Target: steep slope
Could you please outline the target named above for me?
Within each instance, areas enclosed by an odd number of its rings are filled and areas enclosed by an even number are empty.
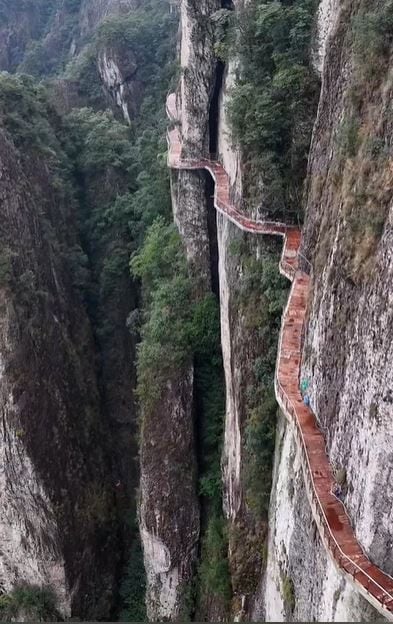
[[[311,151],[307,190],[307,214],[304,233],[304,249],[314,260],[313,284],[302,374],[312,406],[324,431],[330,460],[345,494],[344,501],[359,541],[372,561],[391,574],[389,554],[392,533],[389,480],[392,448],[389,419],[391,412],[390,391],[392,384],[388,363],[391,359],[391,265],[390,176],[388,172],[391,155],[389,124],[386,114],[390,80],[386,59],[390,55],[388,28],[389,3],[369,4],[360,2],[340,7],[321,2],[320,14],[326,16],[321,25],[325,34],[330,30],[329,38],[320,37],[321,44],[326,46],[322,93]],[[328,559],[311,520],[307,502],[304,497],[298,457],[289,429],[283,423],[277,444],[276,475],[270,514],[271,528],[265,594],[266,620],[275,621],[290,617],[297,621],[312,618],[321,621],[370,621],[379,617],[337,572]],[[321,571],[311,579],[304,571],[312,568]],[[379,142],[385,146],[380,152],[371,147]]]
[[[200,512],[196,479],[197,453],[194,430],[195,408],[195,380],[194,363],[190,357],[184,370],[172,369],[167,376],[167,385],[155,410],[145,409],[141,461],[141,524],[146,568],[148,572],[147,604],[149,619],[177,619],[184,608],[197,557],[200,528]],[[208,146],[208,102],[214,83],[214,63],[212,34],[208,20],[210,12],[218,5],[217,0],[207,0],[203,2],[186,2],[181,4],[181,63],[183,67],[179,105],[185,120],[186,144],[190,153],[200,153]],[[208,203],[204,175],[192,172],[183,172],[172,176],[172,195],[174,218],[183,240],[197,299],[201,299],[211,291],[211,254],[209,243]],[[156,489],[148,486],[153,480],[157,481],[158,469],[162,476],[155,486],[166,492],[166,496],[157,496]],[[176,504],[179,514],[179,518],[173,517]],[[161,455],[154,451],[155,447],[162,449]],[[174,472],[174,461],[178,472]]]
[[[1,331],[2,419],[1,442],[2,467],[1,544],[1,588],[6,592],[19,583],[49,586],[57,593],[59,610],[66,616],[77,614],[81,617],[105,617],[109,612],[108,597],[114,587],[116,531],[113,512],[114,494],[108,450],[102,442],[107,436],[106,426],[102,418],[95,366],[95,351],[91,328],[78,293],[71,281],[77,267],[73,263],[78,252],[78,240],[71,226],[75,223],[74,206],[62,173],[62,155],[44,118],[35,109],[34,116],[42,134],[30,139],[12,139],[3,130],[1,136],[1,240],[2,292]],[[26,84],[26,92],[32,97],[31,87]],[[3,95],[9,85],[2,84]]]
[[[1,186],[4,198],[2,276],[7,294],[4,310],[4,403],[21,397],[22,424],[7,414],[3,451],[6,477],[0,567],[2,573],[0,609],[3,619],[18,617],[53,619],[61,615],[87,619],[113,619],[124,606],[123,618],[144,619],[143,599],[144,573],[136,527],[136,490],[138,483],[138,464],[135,349],[140,329],[139,282],[130,278],[129,257],[142,245],[146,230],[158,215],[169,212],[169,181],[164,161],[156,155],[164,150],[164,99],[172,69],[174,22],[166,5],[149,2],[138,12],[136,2],[54,3],[53,12],[45,16],[39,3],[35,8],[46,25],[33,33],[39,54],[31,57],[32,45],[22,59],[23,43],[16,44],[22,57],[17,67],[47,78],[45,86],[28,77],[1,75],[0,103],[2,132],[10,147],[2,160],[5,170]],[[139,123],[132,128],[104,108],[110,104],[101,95],[103,81],[98,70],[100,52],[112,45],[108,56],[126,51],[132,60],[135,49],[143,88],[138,106]],[[39,65],[48,56],[51,37],[71,37],[84,28],[84,39],[70,49],[57,49],[59,56],[53,66]],[[17,5],[7,12],[7,27],[14,32],[25,7]],[[72,57],[74,61],[66,76],[56,74]],[[22,473],[26,476],[25,488],[17,482]],[[13,452],[8,455],[6,440]],[[105,26],[97,27],[106,16]],[[26,384],[25,395],[19,385]],[[93,108],[79,108],[89,103]]]
[[[365,403],[358,414],[365,432],[371,430],[379,440],[377,457],[373,454],[373,473],[390,466],[390,435],[387,429],[391,381],[386,367],[390,351],[391,315],[382,308],[382,292],[389,298],[391,230],[388,214],[390,152],[386,108],[391,86],[386,70],[390,49],[390,4],[381,2],[374,6],[363,3],[339,7],[338,3],[325,1],[318,3],[302,3],[300,10],[263,5],[264,14],[258,25],[269,24],[274,45],[275,25],[287,27],[285,20],[302,18],[300,29],[311,16],[319,22],[313,49],[304,48],[324,80],[311,152],[307,193],[308,205],[303,252],[314,259],[313,291],[304,355],[303,384],[327,438],[327,447],[336,477],[340,481],[358,540],[370,557],[384,572],[391,572],[386,557],[392,528],[386,503],[390,495],[386,488],[378,489],[378,502],[368,469],[371,451],[365,451],[366,433],[358,438],[349,434],[349,421],[364,394]],[[331,620],[360,617],[376,618],[375,612],[336,570],[315,530],[302,482],[299,459],[290,428],[280,421],[269,523],[270,531],[267,552],[267,572],[256,597],[253,617],[270,620],[319,618]],[[230,521],[229,548],[235,611],[240,617],[250,617],[246,597],[253,598],[261,566],[255,545],[264,538],[263,522],[261,536],[253,534],[247,476],[254,456],[247,453],[248,436],[256,432],[247,426],[247,404],[245,388],[253,369],[248,364],[264,346],[254,340],[252,347],[247,344],[247,315],[241,300],[232,302],[238,280],[242,289],[247,278],[246,268],[235,250],[240,237],[226,219],[217,217],[222,340],[227,396],[223,471],[226,514]],[[210,119],[208,140],[205,128],[204,92],[183,80],[180,98],[168,100],[169,113],[181,129],[181,159],[195,165],[210,151],[217,151],[232,182],[231,198],[250,187],[250,177],[239,176],[239,151],[230,144],[227,135],[231,121],[240,124],[229,98],[229,112],[233,119],[228,120],[226,84],[233,85],[234,63],[219,74],[220,85],[209,92]],[[306,112],[300,107],[291,122],[292,134],[299,139],[291,164],[301,172],[304,165],[302,149],[307,145],[307,132],[313,121],[312,110]],[[277,208],[269,205],[270,188],[265,185],[269,162],[281,167],[287,154],[279,161],[261,161],[262,186],[254,187],[254,204],[260,202],[264,210]],[[180,231],[187,242],[192,236],[191,228],[200,227],[201,213],[189,220],[185,209],[181,211]],[[204,44],[196,31],[186,57],[187,79],[195,73],[192,51]],[[300,85],[285,83],[288,57],[275,82],[292,98]],[[314,80],[305,74],[306,81],[300,89],[300,97],[315,99]],[[261,126],[269,141],[276,131],[267,112]],[[189,208],[197,196],[190,188],[179,194]],[[213,70],[198,64],[203,73],[198,83],[204,87]],[[202,246],[200,239],[188,254],[193,264]],[[189,125],[187,102],[195,115],[198,110],[198,125]],[[353,329],[332,311],[343,308],[346,319],[352,318]],[[255,150],[255,135],[249,134],[242,147]],[[183,4],[183,35],[192,28]],[[315,580],[309,576],[313,560],[321,572]],[[373,391],[364,391],[360,384],[368,376]],[[284,177],[283,198],[294,180]],[[337,351],[336,337],[342,335],[341,354]],[[371,53],[372,71],[367,68],[367,50]],[[370,494],[362,502],[358,493],[364,489]],[[248,116],[240,98],[234,103]],[[375,327],[372,345],[368,338],[370,327]],[[267,449],[266,439],[257,452],[263,454]],[[366,362],[375,356],[374,372]],[[266,263],[265,253],[258,245],[257,252]],[[252,132],[248,118],[242,129]],[[378,95],[372,95],[369,88],[371,82]],[[340,430],[330,428],[340,419]],[[364,465],[358,476],[359,456]],[[267,398],[258,396],[258,407]],[[383,537],[375,528],[383,525]],[[213,611],[216,618],[224,616],[222,612]],[[196,14],[191,17],[196,23],[201,17]],[[355,176],[361,170],[362,181]],[[292,201],[297,201],[294,187]],[[305,61],[302,50],[298,58]],[[249,81],[255,79],[248,70]]]

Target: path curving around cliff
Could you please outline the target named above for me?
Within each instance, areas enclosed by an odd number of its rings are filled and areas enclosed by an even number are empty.
[[[300,253],[301,231],[295,226],[275,222],[254,220],[239,212],[231,202],[229,176],[219,162],[205,158],[198,160],[183,159],[181,134],[178,126],[179,120],[175,94],[169,94],[167,101],[167,114],[174,127],[168,131],[168,167],[177,170],[205,170],[210,173],[215,183],[214,205],[217,210],[223,214],[242,230],[254,234],[281,236],[285,240],[279,266],[280,273],[293,283],[282,319],[275,375],[275,391],[277,400],[284,414],[292,426],[301,455],[305,485],[313,516],[326,549],[340,573],[389,621],[393,621],[393,579],[370,561],[364,553],[357,539],[344,505],[332,493],[335,483],[333,473],[326,450],[324,435],[319,428],[315,414],[304,404],[299,385],[302,350],[302,341],[311,282],[308,263]]]

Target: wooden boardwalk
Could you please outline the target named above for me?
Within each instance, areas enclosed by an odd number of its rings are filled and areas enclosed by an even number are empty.
[[[282,319],[275,375],[275,387],[276,397],[285,416],[293,426],[301,457],[306,489],[313,515],[325,547],[338,569],[377,610],[389,620],[393,622],[393,578],[383,572],[366,557],[356,537],[345,507],[332,493],[335,483],[332,470],[326,450],[324,436],[318,426],[317,419],[309,407],[304,404],[299,387],[303,334],[310,287],[310,275],[299,267],[307,266],[307,260],[300,254],[301,232],[297,227],[274,222],[253,220],[240,212],[231,204],[229,177],[220,163],[203,158],[199,160],[183,160],[181,138],[177,125],[168,131],[168,166],[174,169],[195,170],[205,169],[210,172],[215,182],[215,194],[214,201],[216,209],[227,217],[241,229],[250,233],[281,236],[285,240],[279,266],[280,272],[292,282],[292,287]],[[178,118],[175,94],[170,94],[167,101],[167,112],[171,121],[176,125]]]

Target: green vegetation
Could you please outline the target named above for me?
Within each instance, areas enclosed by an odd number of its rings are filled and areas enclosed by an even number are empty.
[[[255,338],[258,348],[252,364],[253,374],[246,389],[246,403],[247,417],[244,433],[244,463],[246,471],[246,495],[248,505],[258,517],[266,517],[268,508],[271,486],[271,476],[275,439],[275,428],[277,405],[275,400],[273,383],[278,339],[282,310],[287,297],[287,282],[280,275],[277,268],[277,257],[274,251],[265,250],[258,260],[245,249],[241,255],[243,275],[241,289],[238,294],[240,307],[248,329]]]
[[[219,516],[221,512],[221,470],[220,466],[225,408],[225,398],[224,393],[225,387],[221,348],[219,305],[214,295],[210,295],[196,305],[194,316],[193,333],[192,339],[194,355],[195,383],[195,393],[199,418],[199,423],[201,454],[199,464],[200,494],[207,499],[212,512]]]
[[[134,314],[139,288],[130,275],[129,265],[130,255],[147,250],[152,231],[145,242],[146,233],[170,214],[169,176],[166,164],[166,129],[165,98],[174,68],[173,60],[176,23],[165,2],[151,2],[125,16],[106,20],[80,54],[67,66],[65,78],[76,84],[78,93],[89,106],[74,110],[61,118],[49,103],[57,96],[50,82],[39,84],[32,76],[0,74],[0,112],[2,123],[24,160],[27,172],[33,171],[38,160],[45,163],[47,175],[40,219],[50,249],[63,258],[74,285],[83,296],[95,331],[100,357],[103,397],[118,391],[122,374],[131,388],[132,380],[124,371],[126,356],[131,359],[132,351],[127,342],[126,318]],[[51,21],[59,2],[43,3],[48,10],[36,40],[30,47],[20,68],[34,75],[47,78],[62,72],[68,59],[71,39],[78,42],[77,19],[80,1],[67,0],[61,4],[67,13],[60,32],[56,29],[56,51],[48,55],[47,43],[53,42]],[[111,111],[99,109],[106,105],[97,68],[97,56],[107,46],[119,61],[138,65],[140,110],[130,127],[119,121]],[[123,586],[124,612],[121,617],[131,621],[143,619],[144,570],[140,546],[133,545]],[[178,237],[171,243],[178,246],[179,265],[185,270],[178,280],[168,277],[167,285],[151,296],[158,310],[176,303],[169,291],[173,284],[180,301],[191,290]],[[86,523],[100,527],[101,516],[111,512],[104,488],[87,488],[84,512]],[[143,341],[141,352],[147,354],[149,347],[169,341],[170,327],[178,312],[176,308],[167,317],[167,334],[160,332],[159,319],[152,310],[149,327],[145,331],[151,340]],[[18,300],[33,310],[38,293],[34,271],[28,271],[17,279]],[[193,358],[193,334],[201,335],[191,317],[196,311],[185,298],[184,310],[190,309],[190,321],[183,336],[186,350]],[[12,260],[5,247],[0,259],[0,280],[6,285],[11,277]],[[181,317],[173,329],[175,336],[182,331]],[[168,347],[169,358],[180,356],[181,345],[174,355]],[[137,321],[132,340],[136,341],[139,328]],[[43,190],[37,182],[37,193]]]
[[[12,590],[12,592],[0,596],[0,619],[3,621],[17,621],[15,618],[22,616],[30,621],[59,621],[59,615],[56,608],[56,598],[54,592],[49,588],[30,585],[21,585]]]
[[[167,225],[162,219],[157,221],[151,226],[141,251],[132,259],[131,266],[134,276],[141,278],[145,300],[145,321],[142,331],[142,340],[138,350],[138,394],[144,410],[151,409],[160,396],[162,386],[173,371],[181,369],[191,359],[192,353],[191,337],[192,333],[192,304],[191,300],[192,288],[187,272],[187,266],[179,235],[174,225]]]
[[[246,159],[246,185],[247,197],[255,202],[262,200],[265,208],[273,213],[300,212],[302,185],[305,176],[308,152],[319,93],[319,85],[310,65],[311,30],[317,2],[313,0],[282,1],[276,0],[254,0],[242,12],[237,29],[237,40],[234,46],[241,63],[241,74],[233,90],[229,108],[234,137],[241,143]],[[263,179],[263,199],[260,190],[260,171]]]
[[[223,61],[228,61],[235,36],[236,30],[235,31],[236,25],[235,14],[232,10],[221,8],[212,15],[211,17],[214,27],[215,47],[214,45],[215,55]]]
[[[159,401],[163,387],[170,378],[190,363],[194,362],[196,408],[198,417],[200,456],[200,492],[208,521],[202,542],[201,562],[198,573],[198,596],[206,592],[227,600],[230,585],[227,558],[227,543],[222,516],[220,457],[221,452],[224,412],[224,386],[220,337],[219,304],[211,293],[201,299],[195,296],[194,283],[189,276],[184,252],[180,237],[175,226],[161,218],[152,223],[141,250],[135,254],[131,262],[132,273],[142,281],[144,300],[144,321],[141,332],[142,340],[138,348],[138,393],[142,408],[143,418],[148,417]],[[186,591],[188,604],[194,598],[192,590]]]
[[[390,115],[386,106],[381,106],[390,87],[389,78],[389,66],[393,41],[393,0],[380,0],[373,2],[362,0],[353,12],[345,42],[353,70],[349,77],[349,87],[345,95],[345,114],[335,136],[338,157],[334,163],[333,182],[345,214],[345,240],[341,244],[346,256],[342,263],[344,275],[354,284],[372,275],[377,251],[388,213],[392,188],[390,148],[386,137],[385,129],[390,122]]]
[[[0,72],[0,113],[2,124],[9,133],[16,146],[23,148],[32,148],[42,156],[49,160],[52,166],[58,163],[61,148],[55,127],[60,122],[48,102],[47,93],[43,86],[37,85],[33,78],[24,75],[14,76],[4,72]]]
[[[215,515],[211,515],[202,543],[201,563],[198,570],[199,586],[199,591],[203,594],[216,596],[222,598],[225,602],[229,601],[231,594],[230,575],[227,557],[227,538],[225,534],[225,530],[224,521]]]
[[[209,374],[219,367],[219,333],[218,306],[212,295],[208,295],[201,302],[194,298],[192,281],[189,276],[183,247],[176,227],[160,218],[155,221],[149,229],[144,243],[140,251],[133,256],[131,263],[132,274],[141,280],[143,288],[145,307],[145,316],[142,331],[142,340],[138,350],[138,394],[145,409],[152,407],[160,395],[161,388],[172,372],[181,369],[189,362],[195,358],[199,386],[210,389],[212,396],[208,396],[208,392],[201,395],[206,411],[210,414],[218,412],[215,405],[219,404],[220,416],[222,421],[222,400],[215,395],[217,388]],[[214,424],[214,430],[208,429],[206,435],[212,447],[216,444],[217,430]]]
[[[391,46],[393,42],[393,4],[392,0],[378,0],[371,5],[367,2],[362,6],[360,10],[355,16],[352,23],[352,48],[357,71],[361,79],[374,84],[384,67],[385,63],[383,62],[389,59]]]
[[[293,579],[289,576],[283,573],[282,578],[282,595],[284,604],[288,610],[292,613],[294,612],[296,605],[296,600]]]
[[[117,59],[122,71],[131,75],[137,70],[137,79],[143,92],[142,105],[135,126],[137,132],[147,121],[147,132],[149,132],[153,116],[160,129],[167,122],[162,110],[169,84],[175,72],[174,53],[174,41],[177,25],[175,17],[170,14],[166,2],[145,2],[141,9],[134,10],[127,15],[107,19],[100,25],[89,43],[80,55],[70,61],[66,69],[66,77],[78,84],[78,91],[90,105],[96,107],[102,100],[102,93],[99,87],[100,80],[98,75],[97,60],[103,50],[110,49],[112,58]]]
[[[146,622],[145,593],[146,583],[143,560],[143,554],[139,536],[137,535],[131,547],[130,556],[125,575],[122,583],[120,592],[123,603],[123,609],[119,616],[119,621],[124,622]]]

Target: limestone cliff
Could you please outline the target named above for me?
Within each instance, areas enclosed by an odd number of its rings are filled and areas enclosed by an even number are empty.
[[[112,554],[116,541],[113,509],[114,497],[108,449],[100,442],[108,433],[101,411],[95,364],[95,352],[91,328],[79,296],[72,286],[72,271],[67,256],[78,242],[70,227],[75,219],[69,198],[61,197],[46,162],[27,150],[21,155],[3,131],[1,141],[1,343],[1,488],[0,536],[1,542],[0,585],[4,593],[20,583],[51,587],[57,593],[58,607],[63,616],[97,617],[108,615],[116,562]]]
[[[196,468],[196,442],[193,434],[195,405],[194,406],[193,364],[183,383],[176,378],[168,381],[168,393],[160,408],[160,415],[151,416],[143,434],[141,465],[141,522],[145,561],[148,576],[147,599],[148,613],[151,620],[163,618],[178,619],[181,615],[195,568],[198,550],[200,526],[200,515],[197,485],[194,475]],[[180,42],[182,75],[177,104],[177,114],[184,140],[185,149],[192,155],[200,154],[209,149],[209,102],[214,86],[214,60],[212,31],[208,17],[218,4],[217,0],[206,0],[202,3],[189,0],[181,4],[180,23]],[[174,218],[184,242],[191,273],[196,283],[196,296],[200,297],[210,291],[212,282],[209,234],[208,196],[205,176],[197,172],[182,172],[172,174],[172,201]],[[155,453],[154,447],[163,448],[164,466],[165,497],[155,495],[154,490],[148,484],[161,469],[163,458]],[[179,507],[179,519],[174,511],[179,496],[182,500]],[[174,473],[174,462],[179,474]]]
[[[310,154],[307,188],[307,211],[304,229],[304,251],[313,261],[313,285],[303,357],[302,377],[309,385],[307,393],[326,437],[327,452],[346,493],[345,502],[359,541],[370,558],[386,572],[392,574],[389,554],[392,541],[389,476],[392,462],[391,413],[391,349],[392,219],[390,201],[390,177],[387,173],[391,160],[389,120],[386,114],[392,79],[385,60],[389,50],[368,48],[368,60],[362,55],[361,22],[367,22],[373,9],[365,3],[342,4],[321,2],[317,57],[322,74],[322,91]],[[300,621],[312,619],[319,621],[373,621],[381,616],[343,579],[325,553],[310,512],[294,440],[287,424],[281,419],[276,451],[275,472],[270,511],[268,559],[263,601],[253,616],[272,621]],[[356,142],[349,145],[347,131],[353,122]],[[373,151],[370,145],[377,141],[385,146],[383,152]],[[372,79],[364,64],[374,63],[375,75]]]
[[[391,14],[366,2],[345,3],[323,0],[315,5],[311,60],[323,83],[309,156],[303,252],[313,263],[313,287],[305,339],[302,374],[312,406],[325,433],[329,457],[345,491],[345,503],[361,544],[372,560],[391,574],[389,554],[392,537],[389,484],[380,488],[377,482],[389,483],[392,457],[392,442],[388,419],[391,412],[391,332],[392,224],[389,169],[391,165],[390,122],[387,111],[391,91],[389,26],[381,25]],[[247,484],[249,463],[250,407],[248,397],[253,388],[256,359],[267,360],[261,324],[256,335],[248,306],[240,298],[246,292],[250,257],[266,268],[276,250],[274,244],[245,236],[222,216],[217,216],[218,266],[222,345],[226,387],[226,409],[223,456],[224,507],[229,527],[229,560],[233,595],[232,614],[237,618],[272,621],[349,621],[376,619],[377,613],[338,572],[325,551],[306,499],[300,460],[290,426],[279,414],[269,516],[262,521],[260,515],[254,516],[251,490]],[[199,33],[206,9],[211,16],[218,7],[202,5],[200,13],[190,11],[190,2],[182,2],[182,77],[177,97],[178,121],[182,132],[183,158],[198,158],[214,151],[230,176],[233,200],[241,199],[244,182],[242,175],[243,156],[232,140],[227,107],[234,78],[241,70],[233,58],[227,67],[214,63],[206,46],[207,27]],[[174,216],[185,241],[192,271],[204,282],[209,279],[207,243],[212,234],[206,220],[202,174],[192,172],[173,173]],[[214,618],[225,617],[212,607]],[[368,50],[373,69],[367,69]],[[230,6],[238,11],[243,2]],[[268,529],[267,547],[262,545]]]

